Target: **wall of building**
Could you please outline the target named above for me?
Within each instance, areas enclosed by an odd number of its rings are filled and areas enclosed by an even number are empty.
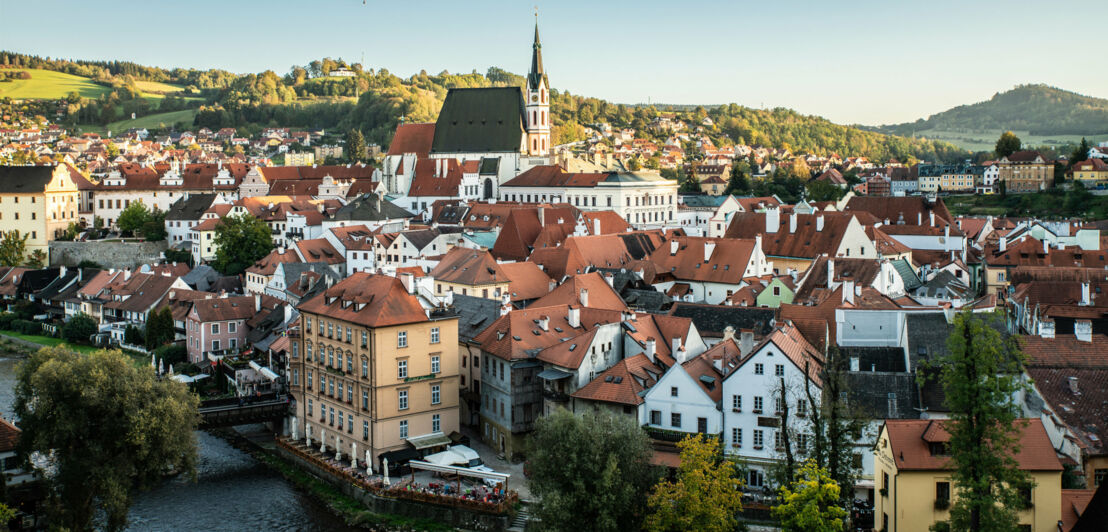
[[[50,266],[75,266],[83,260],[89,260],[97,263],[106,268],[113,268],[117,269],[132,268],[161,260],[162,254],[167,248],[167,241],[151,242],[84,242],[50,241],[49,246]]]

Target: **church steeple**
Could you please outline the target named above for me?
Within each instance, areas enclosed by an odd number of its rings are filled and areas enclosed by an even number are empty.
[[[537,21],[537,13],[536,15],[535,34],[534,38],[533,49],[532,63],[530,72],[528,76],[528,88],[531,90],[537,90],[541,81],[545,74],[542,61],[541,46]]]

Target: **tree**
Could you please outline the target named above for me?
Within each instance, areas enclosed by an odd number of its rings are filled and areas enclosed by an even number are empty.
[[[745,161],[741,161],[733,166],[727,188],[725,192],[726,195],[741,194],[748,194],[751,189],[749,177],[750,171],[750,166]]]
[[[62,327],[62,337],[68,342],[75,344],[86,344],[90,343],[90,337],[96,333],[98,328],[95,320],[82,313],[70,318]]]
[[[652,450],[649,438],[633,419],[601,412],[587,412],[579,415],[558,408],[554,414],[538,419],[530,443],[530,466],[529,489],[539,498],[532,510],[539,520],[539,526],[557,530],[582,530],[615,531],[639,529],[648,491],[657,479],[656,471],[650,464]]]
[[[121,233],[127,234],[131,234],[142,229],[145,223],[150,220],[150,213],[148,209],[141,200],[135,200],[122,210],[116,223]]]
[[[353,163],[364,159],[366,152],[366,144],[365,139],[361,131],[355,128],[350,130],[346,136],[345,153],[348,160]]]
[[[1015,152],[1020,150],[1022,144],[1020,139],[1011,131],[1007,131],[1001,135],[996,144],[995,148],[996,156],[999,158],[1008,156]]]
[[[681,461],[675,481],[664,480],[656,486],[648,501],[651,514],[647,517],[644,528],[652,532],[696,530],[701,531],[733,531],[737,525],[737,514],[742,508],[738,489],[740,482],[736,477],[734,463],[723,458],[717,439],[690,434],[678,443]]]
[[[198,423],[198,399],[185,386],[170,380],[156,380],[151,368],[136,366],[118,350],[98,351],[86,356],[61,347],[42,348],[20,366],[15,391],[15,412],[21,422],[22,433],[18,443],[21,454],[48,457],[50,465],[44,477],[47,494],[46,513],[52,526],[66,530],[124,529],[134,489],[148,489],[171,471],[186,472],[195,478],[196,444],[194,433]]]
[[[146,325],[146,330],[145,345],[148,350],[152,350],[174,340],[175,334],[173,316],[169,306],[165,306],[151,312]]]
[[[846,190],[832,183],[828,180],[813,179],[807,183],[805,188],[808,201],[836,201],[842,198],[845,194]]]
[[[814,460],[808,460],[802,466],[793,482],[779,489],[779,504],[771,510],[785,532],[839,532],[845,529],[846,510],[840,506],[840,487],[831,477],[827,471],[819,467]]]
[[[1089,158],[1088,154],[1090,149],[1089,143],[1085,137],[1082,137],[1080,144],[1076,147],[1070,156],[1069,160],[1069,164],[1071,168],[1078,163],[1084,161]]]
[[[966,310],[955,318],[953,331],[946,340],[949,354],[936,360],[938,379],[944,389],[945,403],[951,413],[945,428],[950,433],[949,452],[953,467],[952,480],[959,490],[950,510],[951,529],[977,531],[1013,530],[1017,528],[1017,511],[1021,508],[1020,489],[1030,487],[1032,482],[1027,473],[1020,470],[1014,456],[1018,449],[1019,418],[1020,406],[1015,400],[1015,394],[1026,390],[1027,386],[1022,379],[1023,356],[1014,337],[1006,339],[984,320]]]
[[[822,399],[817,399],[810,386],[805,387],[809,409],[813,443],[810,455],[818,467],[827,470],[832,479],[840,486],[853,486],[857,471],[853,462],[854,442],[865,426],[866,419],[852,410],[846,398],[850,396],[848,382],[849,360],[840,353],[837,346],[832,345],[828,353],[828,358],[821,374],[823,385]],[[806,362],[805,372],[806,378],[810,378],[810,370]],[[843,490],[844,498],[850,494],[848,490]]]
[[[48,257],[42,249],[35,249],[30,254],[24,264],[25,267],[32,269],[40,269],[46,266]]]
[[[226,275],[239,275],[258,260],[266,256],[274,247],[272,240],[270,229],[266,223],[249,214],[225,216],[216,227],[214,241],[216,248],[216,259],[212,267]]]
[[[148,220],[144,222],[140,230],[144,239],[151,241],[158,241],[165,240],[167,236],[167,232],[165,226],[165,213],[156,207],[150,213]]]
[[[165,261],[171,263],[176,263],[178,262],[185,263],[192,266],[192,254],[188,251],[169,248],[164,253]]]
[[[0,266],[19,266],[23,264],[26,253],[26,240],[30,234],[22,234],[17,230],[13,230],[8,232],[3,232],[0,238]]]

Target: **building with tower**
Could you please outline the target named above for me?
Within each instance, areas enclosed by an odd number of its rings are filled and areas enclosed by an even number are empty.
[[[454,88],[449,90],[438,118],[434,124],[401,124],[397,129],[383,165],[383,180],[394,203],[405,208],[411,208],[413,184],[436,178],[436,165],[419,163],[425,159],[454,159],[459,167],[469,170],[453,196],[443,196],[442,187],[436,186],[435,198],[480,199],[497,199],[500,185],[532,167],[551,164],[551,124],[549,82],[543,64],[538,28],[536,23],[531,65],[525,87]],[[431,172],[429,176],[421,176],[419,172]],[[414,199],[420,206],[424,201]]]

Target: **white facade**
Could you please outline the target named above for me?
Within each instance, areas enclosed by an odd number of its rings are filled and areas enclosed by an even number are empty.
[[[584,211],[614,211],[636,228],[658,227],[675,224],[677,220],[677,182],[651,174],[615,174],[591,187],[555,186],[501,186],[499,198],[503,201],[568,203]]]
[[[722,428],[721,414],[716,403],[684,368],[681,364],[674,364],[645,394],[640,423],[649,427],[672,431],[694,433],[719,434]],[[722,385],[717,381],[716,386]]]

